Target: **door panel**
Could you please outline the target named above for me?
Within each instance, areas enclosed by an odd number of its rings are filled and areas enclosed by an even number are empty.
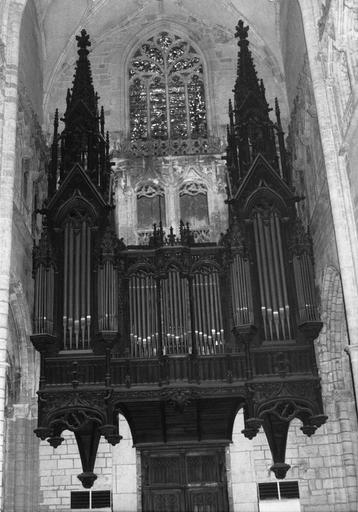
[[[224,510],[221,498],[221,489],[202,489],[188,489],[188,510],[191,512],[221,512]]]
[[[183,512],[185,508],[184,498],[182,490],[178,489],[171,489],[167,490],[155,490],[147,492],[144,501],[143,512]]]
[[[142,494],[143,512],[228,512],[228,505],[224,447],[213,448],[209,447],[205,448],[187,447],[156,447],[142,451]]]

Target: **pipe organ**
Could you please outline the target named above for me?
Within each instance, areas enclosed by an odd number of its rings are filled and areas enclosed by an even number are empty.
[[[235,251],[233,255],[233,260],[230,269],[231,292],[233,308],[233,323],[235,326],[240,325],[249,325],[254,323],[252,296],[250,273],[250,265],[248,259],[244,257]]]
[[[64,252],[63,265],[63,350],[90,349],[91,327],[91,281],[92,277],[91,260],[92,256],[91,235],[91,228],[87,219],[75,214],[66,219],[64,230],[64,239],[63,248]]]
[[[166,277],[155,278],[152,273],[141,270],[130,276],[129,284],[130,340],[131,348],[130,352],[135,357],[153,357],[160,354],[167,355],[183,355],[195,352],[202,355],[219,353],[224,351],[224,335],[221,306],[220,289],[220,282],[218,272],[211,269],[204,269],[195,272],[189,277],[182,273],[176,268],[169,268]]]
[[[195,343],[198,354],[203,355],[214,354],[224,352],[224,335],[220,291],[220,281],[218,272],[211,269],[204,269],[193,274],[192,284],[193,288],[193,298]]]
[[[35,280],[34,301],[34,316],[33,314],[34,331],[42,335],[46,334],[50,335],[54,335],[54,314],[55,310],[54,297],[54,289],[56,266],[56,260],[51,250],[47,222],[47,218],[44,216],[43,229],[43,234],[39,245],[34,247],[33,262],[33,275]]]
[[[181,277],[179,271],[174,268],[169,269],[167,278],[160,280],[160,309],[162,322],[161,329],[163,344],[163,354],[186,354],[192,352],[191,337],[191,326],[189,296],[189,289],[187,279]]]
[[[117,253],[120,245],[113,231],[108,226],[102,238],[100,246],[97,264],[97,300],[98,322],[98,331],[101,333],[117,333],[119,328],[119,276],[117,262]]]
[[[157,284],[156,280],[153,275],[140,271],[130,276],[129,283],[129,299],[130,321],[130,335],[131,355],[134,357],[154,357],[159,354],[159,324],[161,324],[161,316],[159,311],[159,323],[158,320],[158,303]]]
[[[68,95],[63,132],[58,132],[58,113],[55,117],[46,207],[39,211],[43,217],[42,237],[34,246],[33,269],[35,288],[32,342],[41,355],[41,370],[37,435],[56,448],[62,441],[61,432],[66,429],[73,431],[77,440],[83,468],[79,478],[85,487],[91,487],[96,477],[93,471],[100,436],[114,445],[120,441],[117,418],[119,412],[129,417],[134,441],[138,449],[163,446],[169,441],[174,449],[187,442],[196,450],[197,443],[225,447],[230,441],[233,419],[239,408],[244,408],[245,426],[243,434],[251,439],[263,427],[269,441],[273,459],[272,471],[282,479],[288,470],[284,457],[288,425],[292,418],[300,418],[304,434],[311,435],[326,419],[323,413],[313,343],[321,328],[315,296],[312,242],[294,206],[298,199],[293,191],[277,101],[275,124],[271,120],[263,86],[257,79],[247,39],[248,28],[240,21],[237,27],[240,48],[234,102],[229,103],[227,162],[229,227],[218,243],[196,243],[190,227],[181,223],[179,235],[164,232],[161,224],[155,225],[147,246],[126,246],[115,231],[109,140],[104,131],[104,110],[98,111],[98,96],[94,93],[88,56],[89,39],[84,29],[78,37],[79,54],[72,90]]]
[[[281,219],[277,211],[257,209],[254,213],[252,222],[253,226],[255,245],[255,252],[260,293],[261,313],[265,339],[270,340],[291,339],[292,335],[290,313],[290,302],[288,297],[287,282],[281,232]]]

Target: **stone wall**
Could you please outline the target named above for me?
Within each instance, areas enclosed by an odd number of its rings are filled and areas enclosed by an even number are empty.
[[[219,155],[190,155],[186,156],[171,156],[158,158],[152,157],[133,160],[113,159],[116,163],[114,170],[116,210],[116,219],[118,234],[126,244],[134,244],[139,243],[138,235],[141,231],[137,226],[137,192],[140,186],[150,184],[163,189],[163,216],[162,220],[165,232],[169,235],[169,228],[173,227],[175,235],[179,235],[179,224],[181,219],[180,204],[180,190],[185,184],[194,183],[200,184],[206,191],[208,207],[208,222],[200,228],[194,225],[190,226],[198,236],[202,234],[204,238],[198,238],[198,242],[217,242],[220,238],[220,234],[227,230],[227,207],[225,203],[226,193],[225,165]]]
[[[119,415],[119,429],[122,439],[119,444],[113,447],[102,438],[100,442],[94,471],[98,477],[94,484],[92,490],[110,490],[112,495],[113,512],[136,512],[140,506],[140,462],[132,445],[132,438],[128,424],[122,415]],[[39,508],[35,512],[47,512],[51,511],[62,512],[70,510],[70,499],[71,491],[84,491],[83,487],[77,477],[82,471],[80,458],[74,435],[70,431],[66,431],[61,434],[65,441],[55,450],[46,442],[41,442],[39,450],[40,458],[39,489],[40,489]]]
[[[70,495],[71,491],[84,491],[81,483],[77,477],[82,471],[81,462],[74,434],[68,431],[63,431],[62,436],[64,439],[63,443],[55,449],[50,446],[47,442],[40,442],[40,489],[39,512],[62,511],[70,510]],[[94,471],[98,477],[93,486],[93,490],[112,490],[112,447],[105,441],[101,437]]]

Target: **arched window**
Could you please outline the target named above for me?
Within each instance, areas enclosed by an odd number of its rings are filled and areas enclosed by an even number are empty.
[[[163,188],[150,183],[142,185],[137,189],[137,225],[138,229],[152,229],[153,224],[159,224],[160,220],[165,226],[165,197]]]
[[[207,190],[204,184],[198,183],[190,182],[184,184],[180,189],[179,197],[180,199],[180,213],[181,219],[185,224],[188,223],[192,229],[203,227],[208,225],[209,221],[208,216],[208,209]]]
[[[171,35],[166,32],[162,32],[146,40],[135,53],[130,63],[129,70],[130,137],[132,141],[151,139],[175,139],[207,137],[207,127],[203,73],[203,66],[199,56],[193,47],[179,36]]]

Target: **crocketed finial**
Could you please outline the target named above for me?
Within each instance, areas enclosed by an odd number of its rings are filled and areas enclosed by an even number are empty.
[[[235,37],[239,37],[238,45],[242,46],[243,42],[244,44],[248,45],[248,41],[247,40],[248,36],[249,26],[244,27],[244,23],[243,20],[239,20],[237,27],[236,25],[236,30]]]
[[[83,54],[84,55],[88,55],[89,52],[87,48],[91,46],[91,42],[89,40],[89,36],[84,28],[81,30],[81,34],[80,36],[76,36],[77,44],[79,49],[78,52],[79,55]]]

